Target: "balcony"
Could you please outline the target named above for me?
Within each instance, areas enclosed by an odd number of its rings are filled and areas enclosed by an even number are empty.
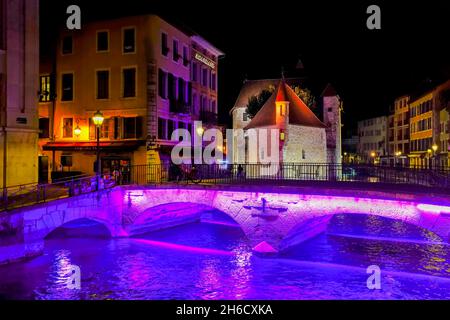
[[[200,120],[205,124],[209,124],[216,125],[218,120],[218,116],[216,113],[207,111],[201,111],[200,114]]]

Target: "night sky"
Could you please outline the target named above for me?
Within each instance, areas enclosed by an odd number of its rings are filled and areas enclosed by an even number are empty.
[[[110,18],[125,15],[152,13],[159,14],[170,22],[185,25],[199,34],[226,53],[219,66],[220,122],[226,124],[229,120],[228,111],[233,105],[244,79],[280,78],[282,67],[288,76],[300,57],[304,65],[309,87],[318,96],[327,82],[333,84],[344,101],[344,132],[355,127],[356,121],[369,117],[387,114],[389,107],[395,97],[408,92],[416,92],[431,83],[450,77],[450,54],[449,50],[450,26],[450,1],[394,1],[387,2],[373,1],[288,1],[280,0],[271,2],[261,1],[157,1],[129,0],[125,1],[81,0],[41,0],[41,46],[44,54],[57,26],[65,23],[67,5],[79,4],[82,11],[82,21]],[[366,25],[366,9],[371,3],[381,6],[382,30],[367,30]]]

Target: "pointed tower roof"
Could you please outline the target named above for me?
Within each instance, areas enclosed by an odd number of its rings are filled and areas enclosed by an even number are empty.
[[[321,95],[321,97],[325,97],[338,96],[338,95],[334,87],[333,87],[329,82],[323,91]]]
[[[288,99],[288,95],[286,91],[286,87],[284,79],[283,78],[275,91],[276,95],[276,102],[284,102],[289,101]]]
[[[273,126],[276,124],[276,102],[284,101],[289,102],[289,124],[313,127],[326,128],[325,124],[319,120],[316,116],[309,108],[283,80],[281,80],[278,85],[275,91],[251,121],[245,128],[246,129]]]

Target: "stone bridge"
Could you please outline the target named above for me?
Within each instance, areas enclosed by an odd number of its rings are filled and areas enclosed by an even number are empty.
[[[242,229],[255,251],[268,253],[280,251],[313,237],[326,230],[327,224],[334,214],[348,213],[374,215],[402,221],[432,231],[445,241],[449,241],[450,233],[450,197],[433,197],[414,194],[322,188],[253,186],[253,187],[219,186],[165,186],[163,187],[120,187],[95,193],[55,201],[9,212],[0,217],[0,261],[13,260],[38,253],[42,250],[44,238],[54,230],[68,222],[83,218],[96,221],[105,225],[113,237],[127,237],[151,230],[156,230],[199,220],[201,212],[208,209],[217,209],[232,218]]]

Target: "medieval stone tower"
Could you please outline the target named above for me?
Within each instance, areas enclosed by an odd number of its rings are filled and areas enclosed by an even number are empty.
[[[331,84],[328,84],[321,95],[323,102],[323,121],[326,125],[327,157],[327,163],[342,164],[342,142],[341,129],[342,125],[341,121],[342,101]]]

